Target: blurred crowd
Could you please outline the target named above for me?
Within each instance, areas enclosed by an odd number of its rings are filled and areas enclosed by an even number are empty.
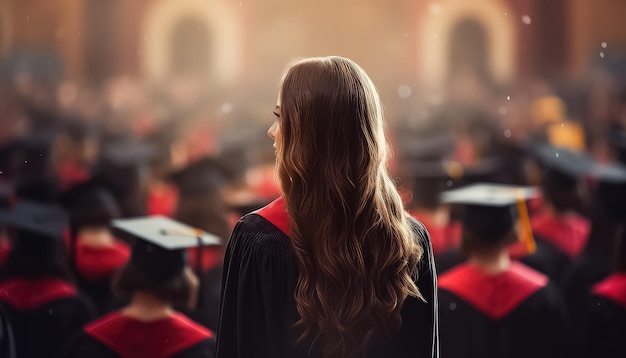
[[[97,89],[66,82],[54,85],[42,83],[25,74],[0,89],[0,189],[5,212],[20,201],[60,209],[71,219],[63,231],[65,277],[87,298],[91,320],[123,305],[110,287],[116,273],[129,260],[131,242],[113,236],[108,228],[112,219],[161,214],[221,237],[223,245],[198,252],[191,248],[190,265],[203,282],[203,292],[195,310],[187,310],[190,317],[208,328],[216,330],[223,251],[237,218],[270,202],[280,195],[274,180],[274,153],[261,122],[249,119],[261,112],[238,113],[230,102],[219,102],[192,80],[180,79],[167,88],[155,89],[130,79],[116,79]],[[613,263],[626,258],[616,256],[626,220],[619,198],[626,198],[622,187],[607,197],[600,189],[605,178],[595,174],[598,165],[619,169],[626,164],[626,63],[592,69],[585,84],[557,84],[539,80],[526,85],[488,87],[471,77],[451,84],[446,95],[425,95],[408,111],[393,119],[391,139],[396,155],[391,167],[409,212],[426,225],[430,233],[439,275],[465,260],[459,211],[440,202],[443,191],[478,182],[538,186],[543,195],[527,203],[536,247],[534,251],[519,243],[512,246],[510,255],[548,276],[558,286],[569,317],[579,323],[572,337],[589,349],[594,349],[584,322],[594,287],[620,267]],[[9,230],[3,229],[0,239],[0,279],[15,279],[16,245]],[[559,161],[559,151],[574,154],[573,169]],[[554,150],[557,165],[536,149],[547,146]],[[0,300],[11,302],[11,298],[0,292]],[[268,103],[268,118],[274,103]],[[626,182],[618,176],[617,185]]]

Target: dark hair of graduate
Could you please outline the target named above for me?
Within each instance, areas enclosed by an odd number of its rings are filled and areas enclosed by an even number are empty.
[[[382,108],[377,90],[365,72],[355,62],[339,57],[301,59],[288,68],[282,82],[278,123],[280,127],[279,150],[277,154],[277,171],[290,220],[291,240],[299,271],[295,299],[300,319],[295,326],[302,330],[298,343],[311,339],[322,344],[326,357],[357,357],[378,340],[394,333],[401,325],[400,311],[407,296],[422,297],[413,278],[423,251],[415,238],[399,194],[387,168],[390,153],[384,130]]]
[[[16,231],[10,230],[9,234],[12,240],[12,248],[2,272],[2,279],[6,279],[15,277],[19,277],[35,279],[40,278],[58,278],[69,282],[73,282],[68,258],[65,246],[62,240],[54,240],[44,237],[38,237],[38,234],[21,231]]]
[[[192,283],[187,277],[185,271],[172,278],[167,280],[157,280],[151,279],[146,275],[137,266],[130,261],[117,274],[113,280],[113,289],[116,295],[125,298],[131,298],[135,292],[140,292],[150,294],[165,302],[167,302],[177,307],[188,307],[193,291]]]

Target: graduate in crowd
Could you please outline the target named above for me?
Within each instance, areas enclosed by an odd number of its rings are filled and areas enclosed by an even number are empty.
[[[155,155],[151,161],[149,178],[147,187],[146,206],[148,215],[158,215],[173,216],[176,210],[179,198],[179,194],[176,187],[166,179],[172,174],[172,172],[184,166],[187,162],[187,157],[186,146],[182,139],[180,126],[174,121],[169,121],[153,133],[148,136],[147,142],[154,146],[156,150]]]
[[[112,191],[119,206],[122,217],[130,217],[146,215],[146,195],[149,177],[150,163],[157,154],[155,147],[150,144],[128,139],[114,139],[103,144],[100,153],[100,158],[94,171],[103,177],[107,183],[107,187]]]
[[[61,132],[55,141],[54,149],[55,163],[59,186],[61,190],[66,190],[75,184],[83,182],[89,179],[91,175],[91,171],[98,154],[98,141],[95,129],[93,124],[86,123],[83,119],[66,115],[62,123]]]
[[[626,342],[623,337],[626,330],[626,205],[623,199],[626,195],[626,167],[614,166],[602,166],[593,172],[598,181],[596,194],[608,210],[606,212],[619,228],[613,237],[613,251],[612,260],[608,260],[613,273],[608,277],[592,286],[587,305],[579,314],[584,313],[584,318],[578,327],[582,327],[581,341],[585,343],[582,357],[593,357],[612,358],[623,357],[626,350]]]
[[[576,153],[567,149],[544,145],[535,145],[534,150],[540,164],[540,183],[543,206],[532,218],[532,224],[533,234],[537,243],[536,251],[531,254],[514,255],[527,265],[549,276],[553,281],[560,283],[566,270],[571,263],[582,251],[587,241],[590,229],[589,220],[574,211],[582,208],[582,201],[578,192],[578,185],[581,177],[585,175],[591,163],[591,159],[580,153]]]
[[[221,190],[226,181],[227,174],[226,170],[217,158],[206,157],[190,164],[172,175],[171,180],[176,184],[179,195],[178,205],[173,218],[183,223],[211,233],[221,238],[222,242],[218,245],[199,249],[192,247],[189,251],[190,266],[200,278],[202,283],[196,308],[188,314],[193,319],[212,330],[217,330],[221,287],[221,283],[225,242],[230,235],[231,230],[228,218],[228,208],[222,196]]]
[[[440,203],[440,195],[452,181],[455,174],[462,175],[460,164],[444,160],[452,150],[454,145],[452,136],[439,136],[432,138],[412,138],[411,142],[402,146],[406,153],[403,165],[404,175],[412,185],[406,205],[411,215],[424,224],[430,235],[435,261],[441,255],[454,248],[458,245],[460,237],[460,226],[450,222],[450,214],[448,208]]]
[[[100,314],[106,312],[110,307],[113,297],[111,288],[112,278],[126,263],[130,256],[130,248],[127,243],[117,239],[112,235],[110,228],[111,221],[120,217],[119,208],[113,196],[107,188],[105,180],[100,177],[94,177],[88,181],[75,185],[63,194],[61,200],[70,217],[68,250],[70,254],[70,261],[76,277],[78,286],[85,295],[91,299]]]
[[[130,297],[130,303],[118,311],[113,312],[86,325],[83,331],[75,337],[65,357],[81,357],[99,358],[112,357],[155,358],[173,357],[178,358],[214,358],[215,345],[213,332],[173,309],[177,305],[194,307],[197,287],[197,280],[188,264],[187,249],[199,245],[219,245],[219,238],[164,217],[157,216],[115,220],[113,224],[116,234],[135,240],[130,261],[119,274],[115,283],[115,288],[119,293]]]
[[[571,313],[578,327],[589,304],[589,293],[595,284],[605,279],[611,274],[616,241],[622,229],[622,206],[621,177],[625,171],[622,166],[615,164],[600,164],[596,162],[588,170],[586,185],[588,203],[591,222],[591,230],[585,248],[578,258],[574,260],[565,273],[562,286],[563,292],[568,304]]]
[[[60,357],[71,335],[79,331],[83,325],[93,318],[94,312],[86,300],[78,295],[78,290],[71,282],[71,276],[63,240],[63,232],[67,222],[64,212],[60,209],[21,201],[9,210],[3,210],[0,214],[0,225],[8,227],[12,243],[12,249],[2,273],[0,284],[0,306],[6,311],[13,328],[16,345],[17,357]]]
[[[486,358],[559,357],[567,357],[568,321],[565,306],[556,287],[551,284],[548,277],[510,259],[507,247],[518,240],[516,229],[518,213],[516,208],[520,206],[523,217],[525,208],[523,202],[533,196],[533,190],[529,188],[489,184],[475,184],[444,193],[443,202],[463,206],[463,220],[462,247],[469,257],[468,261],[439,276],[441,358],[482,357]]]
[[[55,141],[58,135],[58,129],[49,129],[45,131],[34,132],[17,139],[16,147],[12,154],[11,160],[14,172],[12,180],[15,185],[16,196],[23,199],[45,204],[54,204],[58,196],[59,192],[58,177],[55,169],[54,146]]]
[[[275,142],[279,180],[283,196],[264,208],[243,217],[235,228],[226,250],[217,353],[217,357],[346,357],[438,357],[436,274],[428,234],[424,227],[405,213],[400,196],[386,168],[388,157],[380,99],[371,80],[357,64],[340,56],[300,60],[292,65],[284,76],[275,110],[276,121],[267,133]]]

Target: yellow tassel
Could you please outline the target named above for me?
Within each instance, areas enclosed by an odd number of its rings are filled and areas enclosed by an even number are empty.
[[[530,221],[528,210],[524,197],[523,192],[520,192],[517,200],[517,204],[518,212],[521,228],[521,239],[525,246],[528,253],[531,254],[536,251],[536,243],[533,236],[532,231],[532,227]]]

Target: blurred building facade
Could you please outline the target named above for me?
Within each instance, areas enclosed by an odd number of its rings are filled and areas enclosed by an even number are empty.
[[[197,78],[205,78],[208,85],[237,87],[243,84],[253,91],[273,89],[286,63],[294,57],[336,54],[353,58],[369,72],[382,91],[396,91],[401,84],[437,87],[468,73],[482,80],[499,82],[550,75],[574,78],[595,58],[626,44],[621,15],[626,13],[626,2],[619,0],[375,0],[318,0],[314,2],[281,0],[0,0],[0,47],[3,58],[43,58],[56,63],[63,76],[72,80],[99,83],[116,76],[139,76],[158,82],[180,73],[191,74]]]

